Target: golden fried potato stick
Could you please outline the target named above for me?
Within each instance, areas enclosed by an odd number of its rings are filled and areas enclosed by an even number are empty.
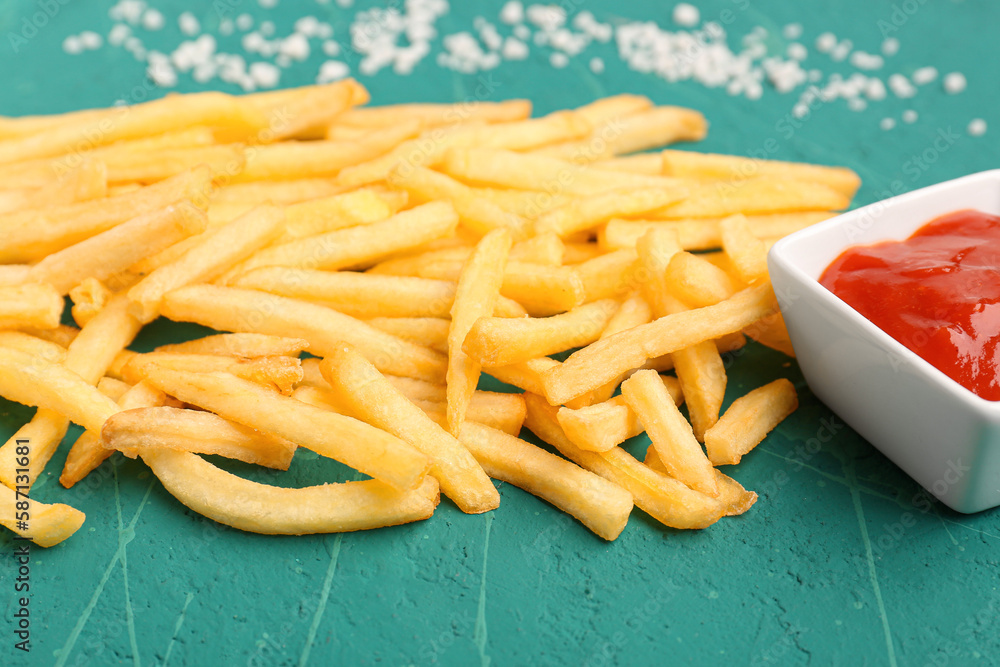
[[[450,320],[441,318],[423,317],[418,318],[398,317],[375,317],[366,321],[370,326],[421,346],[440,352],[447,355],[449,349],[448,342],[448,334],[450,327]]]
[[[458,278],[454,302],[451,308],[451,321],[448,337],[448,366],[446,378],[447,394],[447,429],[454,436],[458,438],[471,397],[477,386],[481,370],[481,364],[466,353],[462,346],[474,323],[481,318],[493,316],[495,306],[498,300],[512,239],[508,231],[504,229],[497,229],[484,236],[465,263]]]
[[[744,513],[754,505],[758,497],[755,492],[748,491],[738,482],[717,469],[713,470],[719,490],[718,498],[725,506],[725,516],[736,516]],[[654,447],[649,447],[645,456],[644,464],[653,470],[666,475],[670,475],[659,458]]]
[[[417,488],[431,463],[426,456],[398,438],[355,419],[311,406],[227,373],[193,373],[154,366],[147,370],[146,381],[172,396],[259,431],[281,437],[329,458],[333,458],[366,474],[402,490]]]
[[[500,497],[492,483],[474,458],[462,444],[432,420],[420,409],[393,387],[391,383],[357,352],[347,347],[342,347],[329,355],[320,365],[321,372],[332,388],[341,404],[352,414],[402,439],[429,456],[432,462],[430,472],[440,483],[442,492],[454,501],[464,513],[480,513],[499,507]]]
[[[695,437],[690,425],[680,412],[656,372],[651,370],[639,370],[622,383],[622,396],[626,403],[642,424],[659,456],[671,476],[693,489],[714,497],[719,493],[712,466]]]
[[[248,359],[217,355],[162,352],[153,352],[132,356],[119,372],[124,381],[132,384],[141,383],[152,364],[174,370],[194,372],[225,372],[280,392],[286,395],[290,395],[295,384],[303,379],[300,359],[288,356],[265,356]]]
[[[114,451],[103,446],[101,432],[88,430],[81,434],[69,451],[59,481],[66,488],[70,488],[85,477],[111,455]],[[123,410],[161,406],[166,400],[165,394],[147,383],[140,381],[125,392],[117,401],[119,408]]]
[[[695,308],[712,305],[729,298],[739,289],[739,285],[724,271],[698,255],[686,252],[678,252],[671,257],[666,269],[665,278],[665,287],[671,295],[684,302],[687,306]]]
[[[163,297],[166,293],[183,286],[203,282],[209,282],[275,239],[280,232],[284,221],[284,213],[280,207],[264,205],[256,208],[232,222],[199,237],[199,241],[179,258],[156,269],[128,291],[131,313],[146,324],[158,316]]]
[[[90,277],[85,279],[70,291],[69,296],[73,302],[71,310],[72,317],[78,326],[84,326],[105,307],[113,296],[113,292],[103,283],[95,278]]]
[[[347,482],[294,489],[274,487],[246,480],[219,469],[195,454],[164,448],[145,448],[141,455],[168,492],[189,508],[217,522],[250,532],[289,535],[342,532],[370,529],[428,519],[438,503],[438,485],[433,477],[425,477],[417,488],[401,492],[377,480]]]
[[[60,345],[20,331],[0,331],[0,346],[17,349],[50,363],[64,363],[67,353],[66,349]]]
[[[405,192],[366,188],[291,204],[285,209],[286,221],[284,228],[276,243],[280,244],[349,227],[367,224],[384,220],[398,212],[407,202],[408,198]]]
[[[624,528],[633,506],[632,495],[622,487],[534,445],[492,428],[472,422],[462,424],[461,441],[472,453],[490,476],[514,485],[549,502],[575,517],[596,534],[607,540],[615,540]]]
[[[205,214],[189,202],[181,202],[158,211],[142,215],[47,256],[32,267],[29,273],[29,280],[52,284],[63,296],[87,278],[103,280],[115,273],[126,269],[144,257],[160,252],[169,246],[204,231],[207,225]]]
[[[452,104],[425,104],[417,103],[353,108],[339,115],[334,121],[332,127],[336,127],[342,124],[361,128],[380,129],[398,124],[400,118],[414,119],[420,122],[423,127],[428,128],[451,125],[473,121],[481,121],[489,123],[508,122],[527,119],[531,112],[531,102],[527,100],[509,100],[498,102],[475,101]]]
[[[709,458],[714,465],[734,465],[765,438],[767,434],[798,407],[798,400],[794,386],[789,380],[781,378],[756,389],[735,400],[715,425],[705,433],[705,443]]]
[[[171,407],[151,407],[125,410],[114,415],[106,422],[101,434],[101,445],[111,451],[116,449],[132,459],[147,449],[164,448],[200,454],[212,454],[280,470],[287,470],[297,448],[295,444],[276,436],[268,435],[230,421],[209,412]]]
[[[612,299],[605,299],[580,306],[566,313],[546,318],[514,318],[482,317],[473,325],[463,345],[465,351],[485,367],[503,366],[540,357],[589,344],[596,340],[619,306],[618,302]]]
[[[554,404],[559,405],[598,387],[631,369],[640,367],[649,359],[663,356],[705,340],[717,338],[737,331],[777,311],[778,307],[770,283],[766,282],[743,290],[726,300],[712,306],[669,315],[598,341],[576,352],[560,365],[546,371],[543,375],[546,398]]]
[[[727,509],[719,500],[691,489],[671,477],[655,472],[635,459],[622,449],[617,447],[602,453],[590,452],[580,449],[567,438],[558,424],[555,407],[548,405],[544,398],[529,393],[525,397],[527,405],[526,425],[537,437],[553,446],[562,454],[579,465],[624,488],[632,494],[635,505],[663,524],[674,528],[689,529],[705,528],[718,521]]]
[[[155,352],[182,354],[209,354],[247,358],[271,356],[286,356],[295,357],[308,348],[308,341],[303,339],[250,333],[236,333],[234,334],[218,334],[192,340],[182,343],[163,345],[156,348]]]
[[[64,504],[45,504],[35,500],[27,500],[29,510],[17,510],[17,502],[26,502],[7,486],[0,485],[0,523],[20,536],[28,539],[42,547],[50,547],[60,543],[72,535],[81,527],[85,519],[85,513]],[[26,530],[18,528],[17,516],[23,512],[27,518],[28,526]]]
[[[853,197],[860,185],[860,179],[856,173],[847,168],[785,162],[730,155],[708,154],[676,150],[663,150],[661,154],[663,173],[678,177],[742,182],[750,177],[770,177],[778,179],[807,181],[824,184],[849,198]]]
[[[737,213],[760,214],[796,211],[841,210],[849,205],[851,198],[820,183],[767,177],[742,180],[734,184],[727,181],[715,182],[703,182],[689,186],[689,197],[652,213],[650,217],[669,219],[695,217],[721,217]]]
[[[20,285],[0,286],[0,329],[35,327],[43,329],[51,329],[58,326],[64,306],[62,297],[58,289],[47,283],[29,282]]]
[[[319,356],[327,355],[344,343],[353,345],[383,372],[433,381],[444,381],[448,359],[444,355],[382,331],[366,323],[325,307],[257,291],[205,285],[183,287],[165,295],[161,314],[176,321],[191,321],[222,331],[290,336],[309,340],[310,352]]]

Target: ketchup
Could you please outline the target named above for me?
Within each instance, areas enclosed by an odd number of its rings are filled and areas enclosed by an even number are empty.
[[[905,240],[848,249],[825,270],[819,282],[888,334],[963,386],[986,400],[1000,401],[1000,217],[973,210],[961,210],[934,219]]]

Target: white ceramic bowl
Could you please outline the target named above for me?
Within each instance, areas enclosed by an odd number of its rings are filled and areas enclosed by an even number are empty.
[[[959,512],[971,513],[1000,505],[1000,403],[979,398],[888,335],[818,282],[825,268],[849,246],[906,238],[935,217],[961,209],[975,209],[1000,216],[1000,170],[992,170],[942,183],[851,211],[791,235],[775,244],[768,255],[771,279],[803,374],[813,392],[848,424],[941,501]]]

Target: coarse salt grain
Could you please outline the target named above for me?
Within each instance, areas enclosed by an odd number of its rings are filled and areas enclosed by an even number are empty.
[[[800,61],[805,60],[808,54],[807,48],[801,43],[794,42],[788,45],[786,52],[789,58]]]
[[[961,72],[953,72],[946,75],[943,80],[943,86],[946,93],[951,94],[956,94],[965,90],[967,83],[966,78]]]
[[[506,60],[523,60],[527,58],[529,51],[528,46],[523,42],[513,37],[507,37],[501,50],[502,57]]]
[[[822,53],[830,53],[837,45],[837,38],[833,33],[825,32],[818,36],[815,45],[817,50]]]
[[[157,10],[153,9],[147,9],[142,16],[142,25],[146,30],[153,31],[157,31],[163,28],[165,24],[165,20],[163,14]]]
[[[595,57],[590,60],[589,67],[591,71],[595,74],[599,74],[603,73],[605,69],[605,65],[603,60],[599,57]]]
[[[831,59],[838,62],[845,60],[850,53],[854,43],[850,40],[845,39],[834,47],[830,52]]]
[[[972,136],[982,136],[987,131],[987,125],[984,119],[976,118],[971,121],[968,126],[967,129],[968,134]]]
[[[568,64],[569,60],[568,56],[564,53],[559,52],[555,52],[550,55],[550,63],[554,68],[559,69],[566,67]]]
[[[178,25],[182,33],[188,36],[195,36],[200,30],[200,23],[196,17],[190,12],[183,12],[178,18]]]
[[[71,55],[76,55],[84,51],[80,38],[72,35],[65,38],[62,45],[64,52]]]
[[[783,36],[789,40],[795,40],[800,38],[803,33],[803,28],[801,24],[797,23],[792,23],[784,26],[783,31]]]
[[[902,117],[903,122],[910,124],[914,123],[918,118],[918,113],[914,110],[908,109],[902,112],[901,119]]]
[[[896,55],[899,49],[900,43],[898,39],[894,37],[889,37],[882,42],[881,49],[884,56],[889,57]]]
[[[879,125],[881,129],[887,131],[892,129],[896,126],[896,121],[892,118],[886,117],[881,120]]]
[[[700,11],[694,6],[687,3],[679,3],[674,8],[672,17],[675,24],[685,27],[695,27],[700,21]]]
[[[875,54],[871,54],[861,51],[856,51],[851,54],[849,62],[856,68],[866,70],[876,70],[882,68],[884,64],[884,59],[880,56]]]
[[[913,97],[916,93],[916,89],[910,81],[904,75],[896,73],[890,76],[888,80],[888,88],[899,98],[904,99]]]
[[[913,82],[917,85],[925,85],[935,80],[938,75],[937,69],[931,66],[925,66],[914,71],[911,77]]]
[[[236,28],[244,32],[249,30],[253,27],[254,21],[253,17],[250,14],[244,13],[238,16],[235,20]]]
[[[325,40],[322,45],[322,49],[324,54],[331,57],[335,57],[339,55],[341,51],[340,45],[336,42],[332,40]]]
[[[131,34],[131,30],[129,26],[125,24],[119,23],[114,25],[107,35],[107,43],[113,46],[119,46],[123,45],[125,41]]]
[[[502,22],[509,25],[520,24],[524,19],[524,12],[522,3],[515,0],[511,0],[505,4],[501,10],[499,17]]]
[[[91,31],[82,31],[79,36],[80,44],[84,50],[95,50],[101,47],[103,43],[103,38],[95,32]]]
[[[255,62],[250,65],[249,70],[249,75],[258,87],[271,88],[277,86],[281,75],[280,70],[272,64],[265,62]]]

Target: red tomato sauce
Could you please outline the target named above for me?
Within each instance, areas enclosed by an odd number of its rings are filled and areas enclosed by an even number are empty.
[[[1000,217],[973,210],[961,210],[936,218],[918,230],[908,239],[848,249],[826,269],[820,280],[823,285],[891,336],[963,386],[983,398],[994,401],[1000,400]]]

